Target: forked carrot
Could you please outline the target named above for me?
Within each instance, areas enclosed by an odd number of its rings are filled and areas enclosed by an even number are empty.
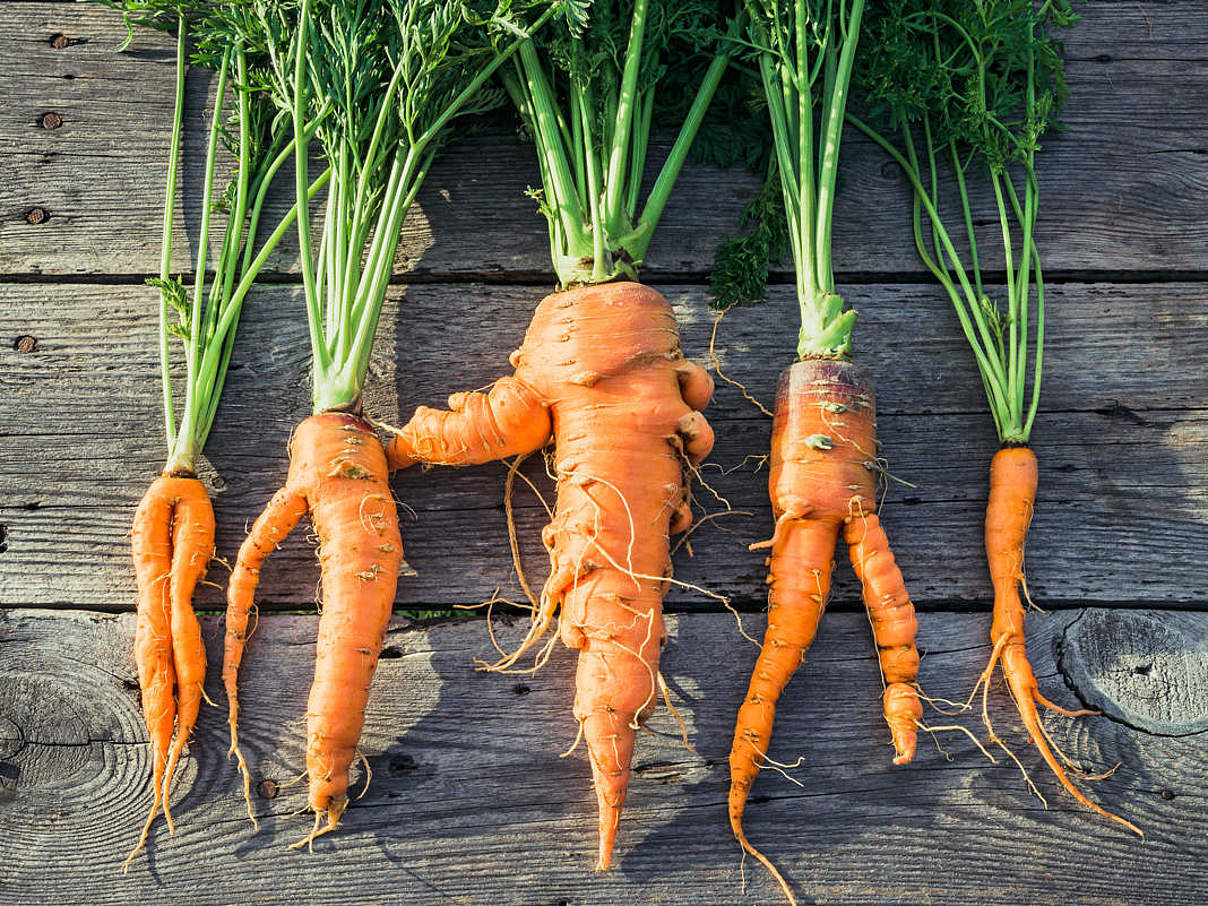
[[[172,778],[197,720],[204,691],[206,652],[191,601],[214,553],[215,519],[208,493],[196,476],[198,462],[216,416],[244,298],[268,255],[292,222],[292,210],[257,249],[259,220],[268,184],[288,156],[290,141],[271,142],[264,98],[247,89],[249,67],[257,62],[240,37],[227,34],[219,9],[189,4],[169,8],[128,0],[118,0],[129,21],[174,30],[177,38],[175,109],[167,174],[159,277],[147,281],[159,290],[159,347],[165,433],[169,452],[163,474],[149,486],[136,511],[131,543],[138,590],[138,610],[134,652],[151,746],[152,805],[137,842],[125,863],[126,869],[146,842],[155,818],[162,807],[170,831],[174,831],[170,800]],[[237,159],[214,277],[208,287],[206,267],[197,267],[191,290],[170,273],[178,162],[182,145],[186,51],[190,35],[198,45],[198,58],[217,69],[215,98],[206,150],[197,261],[208,262],[212,210],[217,207],[215,170],[225,123]],[[178,425],[173,396],[171,336],[184,342],[184,402]],[[228,110],[228,83],[233,82],[234,110]]]
[[[134,652],[142,695],[142,707],[151,742],[153,777],[153,803],[131,858],[142,848],[158,811],[162,807],[170,830],[174,830],[170,807],[171,779],[180,755],[195,726],[204,692],[206,654],[191,600],[195,586],[204,576],[214,552],[215,522],[209,497],[204,485],[193,476],[164,474],[151,484],[136,510],[131,542],[138,594]]]
[[[732,830],[743,847],[770,869],[792,901],[791,889],[771,861],[748,841],[742,825],[747,796],[768,753],[778,699],[812,643],[829,594],[835,546],[842,532],[854,570],[862,583],[885,684],[883,707],[895,749],[894,764],[905,764],[913,758],[922,710],[915,684],[919,660],[914,641],[918,621],[876,512],[876,476],[875,399],[870,375],[857,364],[837,359],[814,357],[797,362],[782,373],[777,391],[772,434],[769,487],[776,523],[772,540],[751,547],[770,547],[768,616],[764,640],[746,695],[738,713],[730,757],[729,813]]]
[[[992,654],[977,684],[983,690],[983,719],[992,741],[1002,744],[990,721],[987,698],[995,667],[1000,664],[1024,726],[1046,763],[1066,790],[1080,803],[1143,837],[1143,832],[1131,822],[1106,810],[1092,801],[1076,787],[1055,754],[1051,739],[1040,718],[1038,705],[1070,718],[1098,713],[1090,710],[1068,710],[1052,702],[1041,693],[1027,655],[1024,628],[1025,609],[1020,595],[1026,539],[1033,512],[1038,482],[1038,461],[1030,447],[1013,445],[1001,448],[991,460],[990,489],[985,521],[985,545],[994,592],[993,618],[991,630]]]
[[[391,611],[403,556],[396,505],[387,484],[386,456],[380,441],[360,411],[372,350],[405,217],[453,120],[467,108],[477,110],[503,99],[480,89],[528,36],[559,10],[550,3],[463,5],[434,0],[356,3],[303,0],[294,4],[270,4],[248,20],[257,40],[268,48],[268,76],[279,115],[271,119],[293,135],[300,268],[309,330],[312,371],[312,415],[298,426],[290,442],[291,461],[286,482],[254,524],[241,549],[229,586],[223,675],[228,697],[231,753],[236,756],[251,820],[251,772],[238,744],[238,682],[261,564],[306,512],[318,536],[323,595],[307,716],[306,776],[314,826],[298,845],[306,845],[337,827],[347,806],[351,767],[362,730],[367,699]],[[312,244],[312,194],[330,178],[318,245]],[[324,174],[310,184],[308,174],[313,149],[325,165]]]
[[[227,693],[232,753],[237,755],[250,809],[250,774],[238,743],[238,676],[262,563],[308,511],[319,542],[323,605],[319,622],[314,678],[308,702],[306,764],[309,781],[308,805],[316,814],[316,831],[309,839],[336,828],[348,801],[349,773],[363,725],[364,711],[390,615],[403,555],[396,508],[387,483],[386,459],[380,441],[365,420],[350,414],[326,413],[311,416],[299,425],[290,443],[291,464],[285,486],[274,496],[243,542],[229,583],[223,678]],[[320,830],[317,823],[324,815],[328,823]]]

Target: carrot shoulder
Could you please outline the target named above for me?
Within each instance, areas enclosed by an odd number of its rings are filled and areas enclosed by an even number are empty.
[[[685,461],[699,461],[711,450],[713,434],[700,412],[711,396],[713,383],[701,367],[683,359],[672,309],[660,294],[638,283],[619,282],[580,288],[547,296],[538,306],[521,348],[510,357],[516,374],[500,380],[488,394],[456,394],[447,413],[421,407],[390,444],[392,462],[461,465],[537,450],[554,437],[553,469],[558,483],[555,517],[542,533],[552,563],[529,634],[520,648],[497,666],[505,669],[542,637],[560,608],[561,641],[580,652],[573,710],[589,752],[599,809],[599,869],[608,868],[627,789],[636,732],[654,708],[659,656],[665,637],[661,606],[671,572],[668,534],[690,522],[683,473]]]
[[[306,767],[309,785],[308,806],[315,812],[316,828],[303,842],[336,828],[347,804],[350,770],[363,725],[365,705],[390,615],[403,554],[395,504],[387,483],[386,455],[376,435],[362,418],[341,412],[311,416],[299,425],[290,443],[291,463],[285,487],[274,497],[243,543],[228,590],[228,620],[223,672],[230,704],[231,748],[238,756],[247,796],[251,778],[239,749],[237,681],[259,570],[267,556],[308,510],[319,542],[323,599],[317,639],[315,674],[308,703]]]
[[[905,764],[913,757],[921,708],[915,686],[919,658],[914,642],[917,625],[912,604],[876,513],[876,475],[875,400],[870,376],[857,365],[838,359],[808,358],[783,371],[778,386],[772,435],[769,491],[777,524],[772,539],[752,547],[770,547],[768,620],[763,645],[736,722],[730,758],[731,786],[728,805],[732,829],[740,843],[775,875],[791,902],[792,890],[770,861],[748,842],[741,824],[749,791],[767,755],[778,700],[814,638],[829,592],[835,546],[842,532],[863,591],[878,650],[885,687],[883,705],[896,753],[894,764]]]

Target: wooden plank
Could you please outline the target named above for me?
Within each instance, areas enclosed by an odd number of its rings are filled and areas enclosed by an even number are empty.
[[[5,902],[112,903],[225,902],[590,904],[781,903],[768,874],[748,859],[744,870],[726,820],[727,758],[733,718],[755,655],[725,615],[686,615],[670,620],[672,640],[661,663],[696,751],[686,751],[666,707],[660,706],[640,741],[614,871],[593,874],[595,808],[583,749],[561,760],[574,735],[570,707],[573,657],[560,647],[545,670],[529,678],[474,673],[470,658],[490,654],[481,621],[419,628],[395,621],[371,696],[361,747],[374,774],[365,796],[351,806],[338,833],[317,842],[314,854],[287,849],[309,822],[290,814],[305,802],[301,785],[254,799],[262,830],[252,833],[227,747],[224,707],[204,709],[175,793],[176,836],[157,825],[148,850],[125,876],[118,869],[150,805],[149,766],[130,649],[133,617],[0,610],[0,813],[6,825],[0,896]],[[828,613],[809,661],[785,695],[771,756],[788,764],[803,756],[794,787],[771,771],[758,781],[748,812],[746,829],[788,875],[804,903],[981,903],[1201,905],[1208,896],[1208,844],[1202,832],[1207,775],[1201,735],[1154,735],[1108,718],[1048,721],[1059,746],[1090,770],[1122,764],[1110,778],[1086,786],[1096,801],[1133,819],[1148,832],[1143,842],[1080,807],[1056,786],[1024,739],[1006,692],[996,686],[990,702],[998,731],[1011,744],[1049,802],[1046,811],[1008,760],[991,766],[963,735],[942,734],[949,761],[924,738],[914,765],[893,768],[878,705],[880,681],[863,617]],[[265,616],[248,650],[242,675],[243,743],[254,773],[253,788],[291,778],[303,762],[303,722],[315,627],[313,616]],[[986,618],[939,614],[922,620],[923,681],[930,694],[963,698],[988,655]],[[1071,708],[1069,627],[1093,612],[1029,616],[1030,650],[1044,693]],[[1184,720],[1202,720],[1208,708],[1204,671],[1186,678]],[[1148,694],[1145,676],[1111,686],[1117,705],[1134,709]],[[221,624],[204,620],[212,665],[220,658]],[[1092,677],[1113,669],[1109,659],[1079,665]],[[1186,618],[1198,639],[1208,634],[1208,616]],[[506,645],[522,635],[518,625],[499,627]],[[978,715],[968,715],[955,719],[982,733]],[[209,694],[223,701],[215,668]],[[1159,646],[1156,662],[1179,655]]]
[[[141,34],[134,51],[118,55],[113,48],[126,36],[118,15],[91,5],[10,2],[0,17],[0,86],[8,102],[0,119],[0,148],[10,169],[0,188],[0,273],[12,275],[63,274],[145,274],[158,270],[162,176],[171,118],[171,46],[161,35]],[[1044,205],[1037,235],[1050,273],[1099,271],[1169,273],[1208,270],[1208,233],[1200,202],[1208,188],[1208,98],[1199,88],[1208,78],[1208,2],[1183,0],[1169,4],[1097,3],[1084,7],[1085,21],[1070,34],[1068,131],[1048,138],[1040,175]],[[398,272],[431,278],[451,277],[548,279],[549,265],[546,229],[522,190],[537,181],[531,151],[499,127],[449,148],[435,166],[406,227],[396,266]],[[918,273],[901,176],[868,141],[847,137],[842,195],[834,228],[836,268],[851,275]],[[689,165],[652,247],[647,270],[650,279],[707,272],[717,241],[736,228],[738,213],[757,182],[749,173]],[[207,73],[190,77],[188,136],[183,178],[191,200],[177,228],[176,268],[188,268],[187,242],[195,242]],[[291,235],[269,269],[289,272],[296,255]],[[47,111],[59,114],[62,126],[49,131],[39,124]],[[56,50],[48,39],[61,32],[75,42]],[[36,207],[50,216],[32,226],[25,218]],[[975,206],[984,215],[989,195],[982,193]],[[283,211],[282,194],[272,210]]]
[[[1051,300],[1045,402],[1034,439],[1045,471],[1029,548],[1030,589],[1045,607],[1136,601],[1202,609],[1199,551],[1208,545],[1208,335],[1200,285],[1135,286],[1070,285],[1056,289]],[[143,287],[0,286],[0,300],[15,330],[37,341],[30,354],[0,343],[0,521],[6,536],[0,556],[0,604],[128,609],[134,603],[126,537],[137,497],[163,460],[153,290]],[[995,442],[972,363],[943,300],[927,286],[863,287],[858,352],[880,378],[880,435],[894,474],[915,487],[890,484],[884,516],[919,607],[985,606],[988,584],[980,543],[987,463]],[[207,479],[218,492],[219,554],[232,558],[247,526],[283,477],[288,433],[308,411],[307,345],[302,300],[294,287],[264,289],[249,309],[209,453]],[[455,389],[485,385],[506,370],[507,352],[519,343],[537,288],[418,286],[393,290],[383,319],[367,397],[368,411],[390,421]],[[399,607],[420,607],[486,599],[498,585],[516,594],[502,505],[503,467],[494,466],[456,471],[406,472],[394,482],[399,498],[418,515],[403,522],[409,561],[419,574],[400,584]],[[771,521],[763,473],[747,458],[766,450],[770,425],[733,387],[721,384],[709,412],[719,442],[703,477],[740,512],[705,524],[693,538],[694,558],[677,558],[678,577],[728,596],[746,610],[763,608],[763,557],[745,547],[764,536]],[[779,327],[792,302],[786,287],[767,305],[733,312],[721,325],[719,349],[726,370],[770,400],[779,368],[792,359],[793,336]],[[301,531],[269,562],[264,607],[313,608],[317,566]],[[668,288],[682,325],[687,354],[702,358],[711,323],[700,287]],[[538,539],[544,513],[523,488],[516,501],[529,572],[541,578],[547,563]],[[859,607],[858,591],[846,569],[840,570],[834,607]],[[677,608],[717,608],[716,600],[678,589],[669,598]],[[205,588],[198,606],[221,609],[221,590]],[[548,493],[549,483],[535,460],[524,471]],[[711,513],[724,506],[700,488],[696,498]],[[467,338],[450,360],[450,337]]]

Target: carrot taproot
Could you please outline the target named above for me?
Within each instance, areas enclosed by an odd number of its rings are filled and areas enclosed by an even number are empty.
[[[829,594],[835,547],[841,534],[849,547],[853,568],[861,581],[886,685],[882,704],[895,749],[894,764],[906,764],[913,757],[921,706],[915,684],[919,657],[914,641],[917,624],[911,602],[876,512],[876,475],[875,400],[871,376],[857,364],[837,359],[807,358],[785,369],[778,384],[772,433],[769,487],[776,523],[772,540],[752,545],[754,549],[770,547],[768,620],[762,648],[737,717],[730,757],[729,813],[732,830],[743,848],[768,867],[792,901],[792,893],[775,866],[747,840],[742,823],[749,792],[767,755],[778,700],[813,640]]]
[[[1049,735],[1040,719],[1038,705],[1071,718],[1096,713],[1088,710],[1071,711],[1052,702],[1041,693],[1027,655],[1024,628],[1025,609],[1019,592],[1024,579],[1023,568],[1026,539],[1033,512],[1038,484],[1038,462],[1034,452],[1027,446],[1007,446],[999,450],[991,460],[989,497],[985,520],[985,546],[994,592],[993,617],[991,631],[992,653],[977,685],[983,689],[983,718],[992,741],[1000,742],[992,727],[985,704],[985,697],[996,666],[1000,665],[1021,719],[1042,757],[1062,785],[1079,803],[1142,836],[1143,832],[1130,821],[1112,813],[1090,800],[1072,781],[1054,753]]]
[[[214,553],[215,522],[209,496],[203,484],[193,476],[163,474],[151,484],[139,504],[134,518],[131,543],[138,595],[134,653],[141,692],[143,713],[150,737],[153,775],[153,803],[136,844],[125,863],[126,868],[144,845],[156,815],[162,806],[170,831],[175,832],[170,807],[171,780],[180,755],[195,726],[203,694],[206,658],[199,625],[191,603],[195,585],[203,578]]]
[[[197,476],[197,464],[213,426],[226,377],[243,302],[261,266],[292,221],[292,211],[265,240],[258,239],[258,227],[268,184],[288,156],[288,149],[270,140],[271,118],[263,116],[268,100],[257,93],[237,89],[232,103],[227,83],[248,84],[249,68],[258,65],[260,52],[227,31],[230,22],[207,8],[191,4],[150,8],[133,0],[122,0],[114,5],[126,12],[128,24],[145,24],[176,33],[176,93],[166,181],[159,276],[146,282],[159,290],[159,356],[167,460],[161,474],[146,491],[136,510],[131,542],[138,592],[134,653],[151,749],[152,806],[124,869],[142,849],[160,808],[172,832],[171,785],[205,698],[206,653],[191,599],[214,554],[215,517],[209,495]],[[191,42],[197,47],[196,62],[215,69],[217,76],[199,200],[202,213],[196,251],[198,261],[218,261],[211,282],[206,267],[196,267],[191,289],[170,275],[179,160],[183,143],[187,52]],[[226,145],[237,157],[217,257],[210,255],[211,213],[217,206],[218,152]],[[183,405],[177,418],[171,344],[173,336],[184,345]]]
[[[628,785],[636,732],[654,710],[660,651],[666,640],[661,604],[671,572],[668,532],[686,528],[691,518],[683,477],[684,461],[699,462],[712,448],[713,434],[700,411],[712,396],[712,380],[702,367],[683,358],[673,313],[661,294],[639,283],[615,282],[550,294],[538,306],[521,347],[510,356],[515,375],[500,379],[488,393],[454,394],[447,412],[421,406],[388,444],[392,465],[468,465],[537,450],[553,439],[557,500],[554,518],[541,534],[552,563],[528,637],[500,666],[509,666],[544,635],[558,611],[562,643],[579,651],[573,712],[589,751],[599,815],[598,869],[609,866]]]
[[[308,807],[315,812],[316,826],[306,842],[337,827],[348,800],[349,774],[363,725],[365,705],[389,620],[403,554],[396,507],[387,482],[387,467],[383,447],[371,427],[360,417],[345,413],[324,413],[309,417],[299,425],[290,442],[291,463],[285,486],[276,494],[243,543],[229,583],[223,677],[230,705],[231,752],[237,753],[247,796],[251,779],[238,742],[238,671],[248,636],[247,627],[261,566],[271,551],[286,537],[304,513],[309,512],[319,543],[323,597],[316,651],[315,673],[308,702],[306,765],[308,780]],[[328,823],[319,829],[323,815]]]

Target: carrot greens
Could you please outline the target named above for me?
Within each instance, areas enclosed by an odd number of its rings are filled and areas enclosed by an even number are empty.
[[[315,411],[358,410],[372,345],[404,220],[454,119],[493,107],[500,98],[482,88],[531,32],[541,26],[561,8],[551,3],[449,2],[442,0],[302,0],[289,3],[253,3],[258,31],[270,61],[266,87],[293,134],[296,203],[307,208],[309,162],[308,124],[318,122],[315,139],[330,176],[323,213],[298,219],[300,267],[306,301],[312,353]],[[316,246],[312,235],[317,225],[321,236]]]
[[[552,260],[562,288],[636,277],[674,185],[729,62],[729,44],[722,35],[728,24],[717,3],[628,0],[575,4],[575,14],[531,42],[523,43],[510,65],[501,70],[504,85],[537,148],[542,187],[531,192],[548,222]],[[676,138],[644,199],[641,191],[652,131],[662,124],[676,128]],[[676,101],[686,96],[692,99],[686,110]]]
[[[891,0],[871,12],[858,83],[872,114],[867,119],[849,115],[850,122],[884,149],[899,164],[910,183],[913,196],[912,228],[918,256],[951,298],[963,332],[974,354],[1001,442],[1027,443],[1037,411],[1043,366],[1044,279],[1035,233],[1040,200],[1034,161],[1043,135],[1054,124],[1067,94],[1058,32],[1077,21],[1068,0],[1049,0],[1037,6],[1028,0]],[[1005,266],[1005,300],[995,300],[987,290],[982,271],[984,255],[976,234],[969,185],[971,179],[985,179],[993,193],[997,240]],[[954,182],[950,187],[939,179],[947,172]]]

